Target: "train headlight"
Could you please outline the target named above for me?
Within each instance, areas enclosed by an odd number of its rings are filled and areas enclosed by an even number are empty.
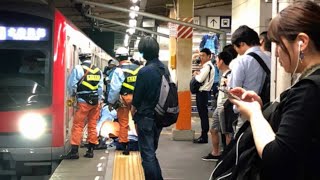
[[[21,118],[19,122],[19,129],[20,131],[23,135],[24,136],[29,139],[36,139],[42,135],[45,132],[47,124],[45,119],[40,115],[35,113],[29,113],[31,114],[26,114],[23,116]]]

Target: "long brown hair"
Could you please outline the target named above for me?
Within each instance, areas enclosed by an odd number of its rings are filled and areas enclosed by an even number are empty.
[[[309,1],[305,1],[303,2],[298,2],[294,3],[283,10],[271,21],[268,30],[268,36],[272,42],[274,42],[280,46],[289,57],[291,60],[288,50],[285,46],[281,38],[282,37],[286,39],[290,42],[294,41],[299,33],[304,32],[310,37],[310,41],[312,41],[317,51],[320,51],[320,6],[313,2]]]

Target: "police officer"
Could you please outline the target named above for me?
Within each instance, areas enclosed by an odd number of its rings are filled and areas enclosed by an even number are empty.
[[[82,137],[83,129],[85,125],[85,119],[89,120],[88,121],[88,149],[84,157],[89,158],[94,158],[93,150],[96,144],[98,144],[97,134],[96,127],[100,112],[100,102],[102,98],[103,88],[103,77],[102,73],[99,68],[93,65],[91,61],[91,54],[87,53],[88,54],[79,54],[79,58],[81,62],[81,65],[76,65],[72,71],[68,79],[67,86],[69,94],[76,96],[77,100],[77,108],[76,112],[74,116],[73,124],[71,132],[71,151],[67,154],[62,157],[65,159],[79,159],[78,149],[81,142]]]
[[[107,100],[110,109],[117,104],[122,104],[117,109],[117,113],[118,119],[120,126],[119,138],[119,142],[124,149],[123,154],[125,155],[129,155],[128,138],[129,117],[129,113],[131,108],[132,100],[133,96],[132,96],[136,80],[137,74],[140,68],[138,65],[131,63],[128,59],[129,54],[128,49],[123,47],[119,47],[116,51],[116,58],[119,62],[119,66],[114,70],[110,83],[110,88]]]

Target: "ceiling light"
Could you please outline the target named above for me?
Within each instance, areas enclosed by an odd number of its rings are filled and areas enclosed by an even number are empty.
[[[132,27],[136,27],[137,23],[137,20],[134,19],[130,19],[129,22],[129,26]]]
[[[129,42],[128,41],[124,41],[124,46],[127,47],[128,47]]]
[[[125,31],[132,35],[133,34],[135,33],[135,28],[130,28]]]
[[[132,3],[136,3],[140,0],[131,0]]]
[[[131,5],[130,10],[139,11],[140,7],[139,9],[139,6],[135,5],[133,6],[132,7]]]
[[[129,15],[130,18],[133,19],[136,17],[137,17],[137,13],[133,12],[130,12]]]
[[[129,35],[127,33],[125,36],[125,40],[129,40]]]

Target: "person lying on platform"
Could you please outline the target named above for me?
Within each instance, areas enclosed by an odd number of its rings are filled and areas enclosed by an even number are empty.
[[[119,133],[120,131],[120,127],[119,123],[117,119],[117,113],[115,109],[109,110],[108,106],[104,106],[101,110],[101,116],[97,124],[97,130],[99,138],[99,145],[95,147],[97,148],[95,149],[106,149],[109,143],[114,141],[117,150],[123,150],[126,148],[122,146],[122,144],[118,142]],[[138,142],[137,134],[135,128],[134,123],[130,117],[129,124],[128,136],[129,142],[129,150],[132,151],[136,151],[138,150],[138,146],[137,142]]]

